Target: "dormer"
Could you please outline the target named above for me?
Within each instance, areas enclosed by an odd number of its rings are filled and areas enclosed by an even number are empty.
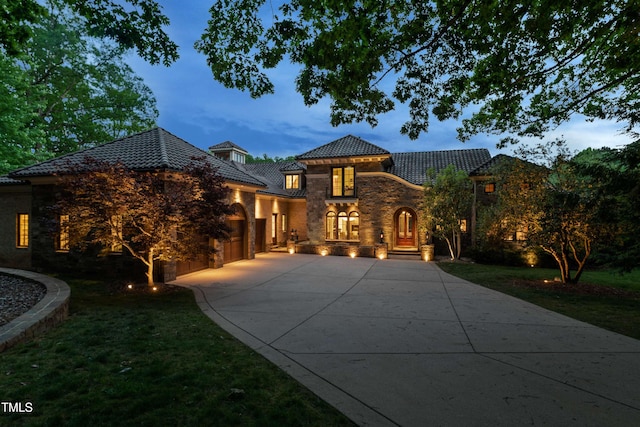
[[[284,175],[284,190],[294,191],[303,189],[305,186],[305,176],[306,168],[304,164],[297,162],[291,162],[284,166],[285,167],[280,168],[280,172]]]
[[[209,151],[218,158],[243,164],[245,164],[245,160],[248,153],[247,151],[230,141],[226,141],[209,147]]]

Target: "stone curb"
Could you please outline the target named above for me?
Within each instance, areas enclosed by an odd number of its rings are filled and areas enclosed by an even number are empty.
[[[51,329],[68,317],[70,289],[64,281],[30,271],[5,268],[0,268],[0,273],[7,274],[36,281],[44,285],[47,289],[46,296],[28,311],[0,328],[0,353],[17,344],[28,340]]]

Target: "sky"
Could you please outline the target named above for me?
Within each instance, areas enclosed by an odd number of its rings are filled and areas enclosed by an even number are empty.
[[[179,46],[180,59],[169,67],[159,65],[151,66],[133,54],[129,56],[128,62],[155,94],[159,111],[158,126],[203,149],[224,141],[231,141],[248,151],[253,156],[285,157],[300,154],[349,134],[357,136],[392,152],[408,152],[476,148],[487,148],[493,156],[500,153],[512,154],[514,147],[498,150],[496,146],[500,136],[478,135],[463,143],[456,139],[457,121],[438,122],[434,118],[428,132],[415,141],[400,133],[400,128],[409,116],[403,105],[397,105],[396,110],[379,117],[379,124],[373,129],[366,122],[334,127],[330,125],[329,100],[324,100],[312,107],[305,106],[301,95],[295,91],[295,78],[299,70],[295,65],[283,64],[267,73],[275,86],[275,94],[256,99],[251,98],[248,93],[226,88],[214,80],[204,55],[196,52],[193,46],[206,27],[212,0],[191,0],[184,2],[160,0],[163,10],[172,23],[165,30]],[[590,147],[619,147],[631,142],[627,136],[619,134],[620,124],[600,121],[591,123],[576,119],[549,133],[547,139],[565,138],[571,149],[578,151]],[[534,144],[540,140],[529,140]]]

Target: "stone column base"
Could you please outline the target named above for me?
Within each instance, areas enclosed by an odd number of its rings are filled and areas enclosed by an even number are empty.
[[[422,260],[427,261],[434,261],[435,257],[435,247],[432,243],[431,245],[422,245],[421,248],[421,256]]]

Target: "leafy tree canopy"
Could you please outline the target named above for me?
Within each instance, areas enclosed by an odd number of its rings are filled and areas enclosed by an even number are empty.
[[[85,19],[83,33],[102,38],[110,38],[126,49],[135,49],[140,56],[152,64],[162,63],[167,66],[179,58],[178,47],[163,30],[169,23],[169,19],[162,13],[160,4],[153,0],[57,0],[58,4],[69,8]],[[24,45],[32,35],[31,28],[48,15],[48,10],[37,0],[0,0],[0,47],[11,56],[24,52]]]
[[[31,38],[25,43],[23,52],[13,57],[0,54],[0,131],[2,137],[0,173],[38,161],[111,140],[153,127],[158,114],[153,93],[123,60],[125,49],[110,42],[88,36],[82,19],[64,10],[59,10],[52,3],[46,17],[30,28]]]
[[[457,133],[462,141],[481,131],[503,135],[502,144],[516,141],[513,136],[539,136],[577,113],[591,119],[610,119],[621,122],[624,131],[634,134],[640,117],[640,0],[502,0],[498,1],[466,0],[427,1],[407,0],[365,1],[311,0],[284,0],[277,9],[265,0],[213,0],[208,26],[194,47],[205,55],[214,77],[226,86],[246,90],[256,98],[275,90],[265,71],[286,60],[302,68],[294,81],[308,106],[330,97],[332,125],[363,120],[375,126],[379,115],[394,109],[397,102],[407,104],[410,116],[400,131],[413,139],[427,131],[431,120],[463,119]],[[59,0],[85,18],[85,26],[92,35],[109,37],[127,48],[133,48],[150,63],[170,64],[178,58],[177,47],[163,29],[170,23],[155,0]],[[47,13],[36,0],[0,1],[0,47],[10,54],[21,52],[30,35],[29,27]]]
[[[423,1],[407,0],[372,1],[300,0],[284,1],[277,14],[264,11],[265,0],[214,0],[208,27],[195,48],[205,54],[215,78],[227,86],[247,90],[255,97],[273,92],[274,88],[265,71],[286,60],[301,66],[295,85],[309,106],[328,96],[331,100],[331,124],[365,121],[375,127],[378,115],[392,110],[397,102],[408,104],[410,116],[400,131],[414,139],[427,130],[432,116],[439,120],[460,119],[463,113],[470,113],[459,128],[459,138],[464,141],[477,132],[508,133],[520,136],[539,136],[577,113],[592,119],[611,119],[622,122],[627,132],[633,131],[640,117],[640,3],[636,0],[576,0],[571,2],[551,0],[505,0],[489,2],[478,0]],[[387,78],[396,80],[393,89],[385,90]]]

